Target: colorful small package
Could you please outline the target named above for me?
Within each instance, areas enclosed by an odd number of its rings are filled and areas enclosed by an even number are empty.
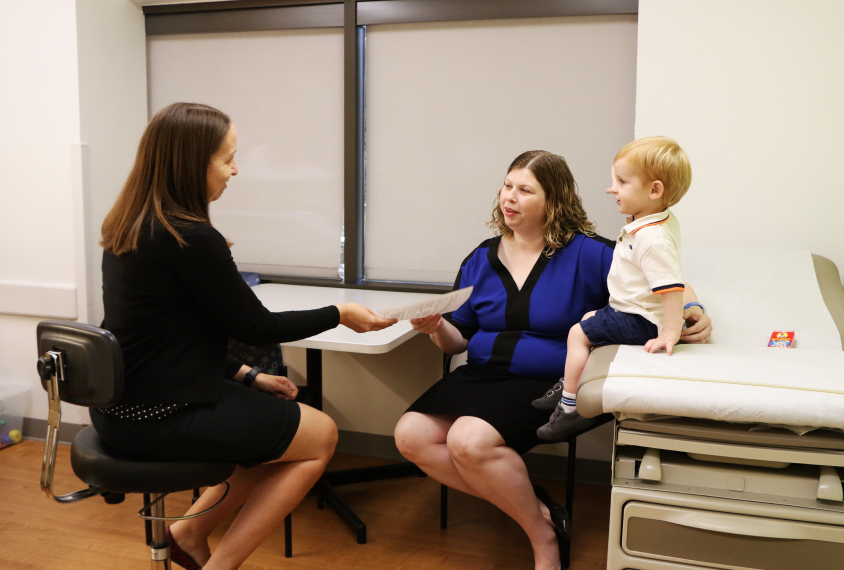
[[[792,348],[794,344],[794,331],[774,331],[769,341],[768,347],[787,348]]]
[[[6,434],[0,434],[0,449],[20,442],[22,438],[22,433],[18,430],[13,430]]]

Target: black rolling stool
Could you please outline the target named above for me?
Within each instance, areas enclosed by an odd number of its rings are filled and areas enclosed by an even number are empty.
[[[571,518],[573,507],[576,458],[576,441],[578,436],[589,431],[614,419],[613,414],[603,414],[593,418],[581,418],[574,424],[561,437],[554,441],[549,441],[548,444],[568,442],[567,460],[565,473],[566,487],[566,505],[562,506],[555,502],[544,488],[538,485],[534,485],[535,494],[549,509],[552,518],[562,538],[561,551],[561,562],[562,568],[568,568],[570,564],[570,553],[572,537]],[[448,489],[447,485],[441,485],[441,502],[440,525],[442,529],[447,529],[447,509]],[[444,375],[453,369],[451,355],[444,355]]]
[[[109,407],[119,402],[123,388],[123,362],[121,349],[114,336],[107,331],[85,324],[56,321],[42,321],[37,328],[39,358],[38,369],[49,400],[48,426],[41,480],[42,492],[61,503],[69,503],[101,494],[108,504],[122,503],[126,493],[140,493],[145,495],[145,504],[138,514],[147,521],[147,542],[151,548],[151,566],[153,570],[170,570],[170,545],[165,539],[165,520],[178,520],[199,516],[216,507],[219,502],[207,510],[188,517],[165,517],[164,498],[169,493],[220,484],[230,477],[236,466],[232,463],[173,461],[153,461],[132,457],[109,450],[101,441],[93,426],[86,427],[75,437],[71,450],[71,462],[74,473],[90,487],[83,490],[55,497],[52,488],[61,415],[61,401],[87,407]]]

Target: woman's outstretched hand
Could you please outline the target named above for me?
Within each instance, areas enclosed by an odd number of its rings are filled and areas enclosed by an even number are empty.
[[[340,313],[340,324],[345,326],[356,332],[365,332],[381,330],[390,326],[396,323],[397,319],[384,319],[379,317],[369,309],[356,303],[345,303],[337,305]]]
[[[413,329],[423,334],[431,335],[439,330],[442,323],[442,319],[440,314],[436,314],[420,318],[409,319]]]
[[[294,384],[286,377],[260,373],[256,377],[251,387],[252,389],[265,392],[289,400],[294,400],[298,393],[298,387]]]
[[[458,354],[466,350],[468,342],[457,329],[448,321],[442,318],[442,314],[433,314],[422,318],[410,319],[410,322],[413,329],[423,334],[427,334],[436,345],[447,354]]]

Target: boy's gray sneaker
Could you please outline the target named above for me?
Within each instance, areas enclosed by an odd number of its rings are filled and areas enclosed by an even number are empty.
[[[558,382],[541,397],[532,401],[532,407],[542,410],[550,411],[557,407],[562,397],[564,379],[562,377]]]
[[[576,411],[567,413],[558,405],[548,423],[538,428],[537,433],[538,437],[546,441],[556,441],[575,423],[581,418]]]

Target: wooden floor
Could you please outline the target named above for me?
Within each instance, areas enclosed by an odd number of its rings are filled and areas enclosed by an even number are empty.
[[[272,569],[471,569],[533,569],[529,540],[514,522],[490,504],[451,490],[449,498],[449,529],[439,529],[439,484],[428,478],[408,478],[340,487],[340,492],[367,525],[368,545],[357,545],[351,533],[329,509],[317,510],[315,496],[309,495],[293,513],[293,558],[285,560],[283,531],[281,527],[241,566],[245,570]],[[149,549],[144,543],[143,523],[136,515],[142,504],[140,495],[130,495],[122,505],[107,505],[99,496],[64,506],[43,496],[38,488],[44,443],[26,440],[19,444],[0,450],[0,568],[4,570],[62,570],[149,569]],[[606,559],[610,487],[577,485],[573,526],[572,570],[605,570]],[[81,488],[81,483],[73,476],[69,462],[69,446],[61,446],[55,483],[57,495]],[[380,460],[351,456],[336,456],[329,468],[344,468],[378,464]],[[181,493],[167,498],[167,515],[178,515],[188,508],[190,493]],[[564,485],[559,482],[539,481],[562,504],[565,499]],[[212,550],[221,537],[225,524],[211,536]]]

